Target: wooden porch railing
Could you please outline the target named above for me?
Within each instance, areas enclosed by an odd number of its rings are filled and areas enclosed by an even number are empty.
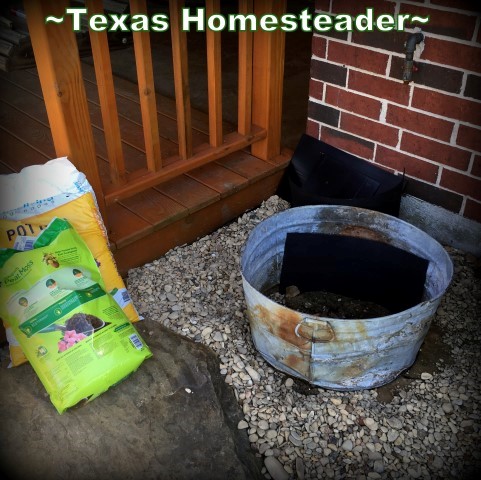
[[[206,30],[207,52],[209,127],[209,143],[193,148],[187,54],[187,33],[180,29],[180,14],[184,0],[170,0],[169,15],[172,46],[178,133],[178,155],[164,160],[162,156],[149,32],[134,32],[133,36],[146,156],[145,167],[127,174],[123,155],[111,65],[106,32],[90,32],[91,43],[110,168],[110,186],[103,192],[97,167],[95,149],[76,41],[69,18],[61,24],[45,23],[47,15],[63,16],[68,5],[68,0],[24,0],[25,10],[55,148],[58,156],[68,156],[78,169],[84,172],[94,188],[103,216],[107,205],[145,190],[174,177],[251,145],[252,155],[267,161],[280,153],[280,142],[284,57],[284,33],[280,30],[272,32],[254,31],[239,32],[238,126],[236,132],[223,134],[221,58],[221,33]],[[286,0],[239,0],[239,13],[254,13],[259,17],[267,12],[281,16],[285,10]],[[147,13],[146,0],[130,0],[130,14]],[[85,0],[89,16],[103,11],[102,0]],[[220,0],[206,0],[206,16],[220,12]]]

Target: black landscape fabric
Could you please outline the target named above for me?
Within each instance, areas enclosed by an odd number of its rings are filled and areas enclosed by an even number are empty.
[[[393,215],[398,217],[401,196],[404,185],[404,178],[393,174],[382,169],[378,166],[307,135],[304,134],[297,145],[284,179],[280,194],[288,200],[294,206],[332,204],[355,206],[374,210]]]
[[[314,291],[325,291],[361,300],[374,302],[383,306],[394,314],[412,307],[422,301],[425,280],[429,261],[414,254],[390,245],[372,240],[346,236],[317,233],[299,233],[293,232],[287,234],[280,280],[280,292],[284,293],[287,286],[296,285],[301,292]]]

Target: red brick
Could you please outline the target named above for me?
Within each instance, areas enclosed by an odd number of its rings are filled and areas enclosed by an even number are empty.
[[[388,55],[363,48],[343,43],[332,41],[329,42],[327,57],[329,61],[335,62],[380,74],[385,74],[389,57]]]
[[[472,46],[440,39],[429,37],[425,43],[425,48],[422,54],[422,60],[427,60],[442,64],[446,66],[451,66],[470,71],[481,72],[481,47],[477,46]]]
[[[401,5],[400,9],[400,13],[405,14],[418,15],[424,17],[429,16],[429,22],[424,25],[415,22],[411,24],[412,27],[419,26],[426,32],[432,32],[441,35],[458,38],[465,40],[471,40],[473,35],[476,23],[476,16],[463,14],[421,6],[410,4],[408,5]]]
[[[423,180],[428,182],[435,183],[438,173],[438,166],[382,146],[378,145],[375,158],[375,162],[401,172],[405,171],[407,176]]]
[[[368,0],[353,1],[351,0],[332,0],[332,12],[338,14],[347,14],[355,16],[355,15],[362,14],[366,13],[366,8],[373,7],[373,2]],[[374,17],[384,13],[389,14],[394,14],[395,5],[388,2],[376,2],[377,4],[374,10]]]
[[[309,90],[309,95],[312,97],[322,101],[323,99],[323,91],[324,83],[313,79],[310,79]]]
[[[395,146],[398,142],[399,130],[390,126],[353,115],[343,112],[341,115],[341,119],[340,128],[365,138],[391,146]]]
[[[326,46],[327,42],[326,38],[315,35],[313,35],[312,40],[312,51],[313,55],[314,55],[321,58],[325,58],[326,54]]]
[[[386,50],[389,54],[396,53],[402,54],[404,56],[405,52],[405,48],[404,46],[406,38],[406,33],[394,31],[386,32],[378,31],[375,29],[371,32],[358,32],[354,30],[351,37],[351,42],[354,44],[363,45],[377,48],[378,49]]]
[[[330,6],[330,0],[315,0],[315,8],[317,11],[328,12],[329,12]]]
[[[481,156],[477,155],[474,158],[474,162],[471,170],[471,174],[478,177],[481,177]]]
[[[316,122],[309,119],[307,121],[306,129],[306,133],[311,136],[317,139],[319,139],[319,131],[320,123]]]
[[[418,86],[423,86],[444,91],[450,93],[459,94],[461,91],[464,74],[461,70],[455,69],[424,62],[417,62],[417,66],[418,70],[413,74],[413,83]],[[402,81],[405,58],[405,55],[399,57],[392,56],[389,76]],[[473,75],[468,76],[464,96],[477,98],[478,91],[475,87],[475,79],[480,77]],[[474,80],[469,81],[470,77]],[[470,96],[469,93],[475,93]],[[478,93],[481,95],[481,91]]]
[[[378,77],[356,71],[351,71],[349,75],[348,87],[351,89],[368,94],[381,99],[386,99],[396,103],[407,105],[409,100],[409,93],[410,87],[399,82]]]
[[[324,104],[315,102],[313,100],[309,100],[308,105],[308,117],[318,122],[330,125],[335,127],[339,126],[340,111]]]
[[[464,97],[470,97],[481,101],[481,75],[468,74],[467,76],[464,93]]]
[[[474,101],[420,88],[415,87],[411,103],[412,107],[429,112],[448,118],[456,119],[477,125],[481,125],[481,104]]]
[[[481,179],[473,177],[454,171],[443,169],[440,185],[446,188],[481,201]]]
[[[379,117],[382,105],[380,101],[361,95],[341,89],[330,85],[326,86],[325,102],[344,110],[347,110],[377,120]]]
[[[459,145],[470,149],[474,151],[481,152],[481,130],[464,125],[461,125],[460,124],[456,141],[457,145]]]
[[[386,117],[386,122],[414,132],[426,135],[440,140],[449,141],[453,130],[454,123],[444,120],[429,116],[429,115],[414,111],[408,108],[398,107],[399,106],[389,104]]]
[[[471,155],[469,151],[460,149],[455,147],[422,137],[417,136],[407,132],[404,132],[402,137],[401,146],[402,151],[414,154],[460,170],[467,170],[470,161]]]
[[[313,58],[311,61],[310,77],[315,79],[342,86],[346,86],[346,82],[348,69],[345,67],[332,63],[318,59]]]
[[[468,198],[466,202],[464,213],[464,217],[469,218],[476,221],[481,223],[481,203],[475,201]]]
[[[334,130],[324,126],[321,131],[321,140],[340,149],[366,159],[373,159],[374,143],[360,139],[354,136],[341,131]]]

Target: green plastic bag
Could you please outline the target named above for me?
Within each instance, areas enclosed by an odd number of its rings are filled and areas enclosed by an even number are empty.
[[[149,349],[117,303],[106,291],[96,262],[83,240],[66,220],[55,218],[36,239],[31,250],[0,249],[0,316],[6,319],[11,326],[13,333],[50,396],[51,401],[60,414],[72,406],[89,402],[137,369],[144,360],[152,355]]]

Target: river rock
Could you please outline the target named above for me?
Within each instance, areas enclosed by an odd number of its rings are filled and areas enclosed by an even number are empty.
[[[273,457],[274,456],[270,456],[265,458],[264,463],[267,470],[271,476],[273,480],[289,480],[289,475],[277,458]]]
[[[249,366],[244,367],[251,378],[254,382],[259,382],[261,378],[258,372],[251,367]]]
[[[349,440],[345,440],[342,445],[342,449],[346,450],[347,451],[351,451],[353,448],[353,444],[352,440],[348,439]]]
[[[368,417],[364,419],[364,423],[370,430],[375,431],[378,429],[378,423],[373,419]]]

